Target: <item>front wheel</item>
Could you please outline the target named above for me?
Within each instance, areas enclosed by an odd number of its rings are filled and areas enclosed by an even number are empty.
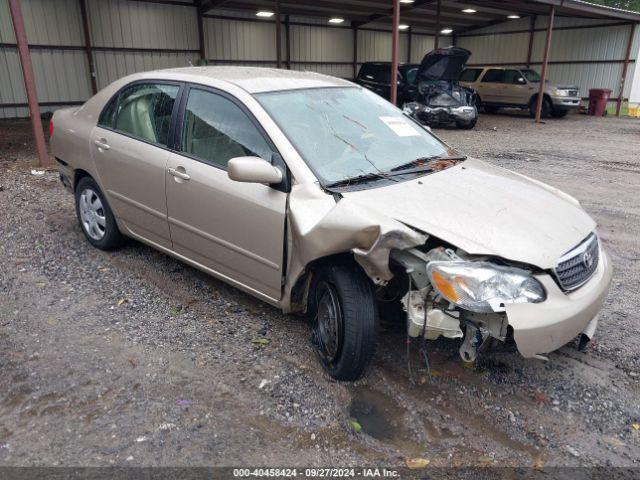
[[[541,118],[548,118],[552,110],[552,106],[550,101],[547,97],[543,97],[541,112]],[[530,101],[529,108],[529,114],[531,118],[536,118],[537,100],[537,96]]]
[[[462,129],[469,129],[469,130],[474,128],[477,122],[477,117],[476,117],[471,120],[466,122],[460,121],[456,121],[456,124],[457,128]]]
[[[353,381],[361,376],[373,357],[376,341],[378,316],[376,299],[372,283],[356,263],[348,263],[344,265],[322,265],[315,274],[312,286],[310,308],[314,323],[312,334],[312,341],[321,363],[329,375],[337,380]]]

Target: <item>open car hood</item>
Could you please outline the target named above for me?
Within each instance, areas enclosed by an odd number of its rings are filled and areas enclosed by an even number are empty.
[[[560,257],[587,237],[596,227],[595,223],[572,197],[556,189],[516,173],[473,159],[469,159],[449,169],[385,187],[342,193],[345,198],[454,245],[470,254],[498,256],[504,259],[536,266],[542,269],[555,268]]]
[[[449,81],[457,81],[468,59],[471,55],[471,52],[465,49],[457,47],[448,47],[446,48],[440,48],[433,50],[425,55],[422,60],[418,73],[419,78],[423,80],[434,81],[440,80]]]

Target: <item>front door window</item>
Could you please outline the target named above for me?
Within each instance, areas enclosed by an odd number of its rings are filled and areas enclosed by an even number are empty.
[[[182,134],[182,151],[190,156],[219,167],[226,168],[228,162],[231,158],[246,156],[257,156],[270,161],[272,150],[251,120],[235,103],[221,95],[198,89],[191,89],[185,111]]]

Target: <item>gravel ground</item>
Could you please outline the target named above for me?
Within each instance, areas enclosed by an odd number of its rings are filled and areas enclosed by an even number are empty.
[[[335,382],[322,373],[310,346],[308,325],[154,250],[133,241],[115,253],[98,252],[85,241],[75,218],[72,196],[61,187],[54,171],[32,176],[29,163],[35,160],[27,121],[0,121],[0,373],[0,465],[22,466],[187,465],[285,465],[296,466],[403,465],[407,457],[424,457],[434,466],[640,466],[640,432],[632,427],[640,421],[639,251],[640,221],[640,122],[629,119],[598,119],[575,115],[538,126],[519,114],[483,115],[475,131],[437,130],[438,135],[464,152],[550,183],[574,195],[598,222],[600,234],[614,261],[615,276],[595,340],[583,354],[571,344],[550,355],[548,362],[523,359],[511,351],[486,354],[474,368],[464,368],[458,357],[456,341],[444,340],[429,344],[432,379],[420,364],[415,345],[412,357],[415,385],[409,380],[403,335],[397,332],[383,332],[375,361],[364,378],[353,384]],[[356,433],[349,419],[357,419],[363,430]]]

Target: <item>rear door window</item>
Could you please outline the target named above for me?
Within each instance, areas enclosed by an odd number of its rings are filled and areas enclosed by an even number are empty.
[[[175,85],[156,83],[137,83],[122,90],[118,96],[116,106],[114,107],[115,100],[104,110],[100,118],[99,125],[105,127],[113,129],[133,137],[155,144],[166,146],[168,141],[168,135],[173,109],[180,87]]]
[[[460,77],[460,81],[465,82],[475,82],[478,78],[481,72],[481,69],[471,68],[467,68],[469,69],[466,69],[462,72]]]
[[[482,79],[482,83],[503,83],[504,79],[504,70],[500,69],[489,69],[484,75]]]

